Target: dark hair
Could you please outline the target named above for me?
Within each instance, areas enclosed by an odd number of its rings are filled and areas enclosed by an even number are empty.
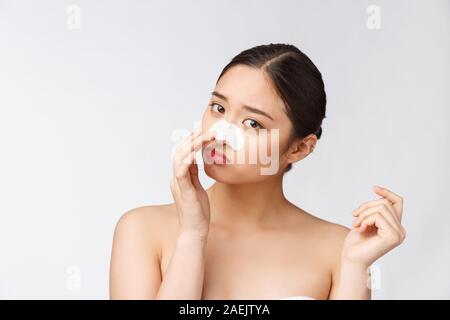
[[[313,133],[320,139],[322,132],[322,121],[326,116],[326,95],[321,73],[307,56],[294,45],[284,44],[271,44],[265,45],[259,45],[241,52],[230,61],[223,69],[217,81],[217,83],[229,68],[240,64],[250,66],[256,68],[261,69],[268,74],[278,94],[283,101],[286,107],[286,113],[293,125],[293,130],[289,140],[289,144],[296,138],[303,138],[312,133]],[[288,164],[285,173],[292,168],[292,164]]]

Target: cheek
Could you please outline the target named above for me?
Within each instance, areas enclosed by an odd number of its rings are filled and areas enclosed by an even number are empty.
[[[268,130],[260,130],[255,134],[246,134],[245,141],[246,141],[245,148],[248,153],[256,152],[258,159],[258,164],[261,157],[265,157],[265,160],[262,162],[266,162],[268,156],[272,159],[280,159],[281,154],[285,152],[288,146],[289,132],[285,130],[275,129]]]
[[[290,132],[285,130],[280,130],[279,133],[279,153],[281,154],[287,151],[290,134]]]
[[[244,134],[244,147],[242,151],[237,152],[241,158],[245,156],[245,164],[262,164],[267,163],[267,158],[275,159],[279,158],[281,149],[286,143],[287,137],[280,136],[280,131],[276,129],[267,130],[261,129],[259,130],[247,130]]]

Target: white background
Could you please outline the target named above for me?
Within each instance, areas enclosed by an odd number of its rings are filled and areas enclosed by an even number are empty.
[[[0,1],[0,298],[108,299],[109,262],[113,230],[118,218],[129,209],[142,205],[172,202],[169,184],[171,173],[170,153],[176,142],[171,139],[172,133],[192,129],[201,116],[220,71],[234,55],[255,45],[281,42],[294,44],[306,53],[322,72],[328,97],[327,116],[323,125],[323,135],[314,153],[285,176],[285,193],[290,200],[319,217],[349,226],[353,220],[350,212],[362,202],[377,198],[370,189],[373,184],[384,185],[405,197],[404,224],[409,234],[402,245],[376,262],[380,287],[374,291],[374,299],[450,299],[450,208],[448,183],[450,176],[449,128],[450,106],[450,1],[76,1]],[[381,9],[381,29],[368,29],[366,8],[373,4]],[[81,9],[81,29],[71,29],[66,10],[72,3]],[[202,176],[205,188],[213,182]]]

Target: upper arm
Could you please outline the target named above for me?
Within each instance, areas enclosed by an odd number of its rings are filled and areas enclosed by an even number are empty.
[[[350,229],[344,226],[336,224],[332,233],[332,237],[331,242],[333,244],[330,249],[331,265],[331,286],[329,294],[328,299],[332,299],[335,297],[337,286],[338,288],[340,277],[341,254],[344,242],[347,235],[350,231]]]
[[[161,282],[161,278],[159,262],[160,258],[160,246],[156,235],[152,226],[156,225],[156,207],[142,207],[130,211],[126,213],[119,219],[114,232],[110,269],[110,299],[152,299],[157,295]]]

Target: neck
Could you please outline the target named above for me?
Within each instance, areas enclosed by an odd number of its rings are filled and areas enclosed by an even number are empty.
[[[222,226],[235,229],[242,227],[257,226],[266,225],[274,223],[281,210],[284,205],[289,204],[283,193],[282,184],[282,177],[278,176],[274,176],[266,180],[253,183],[233,185],[216,182],[207,190],[210,202],[211,212],[211,225]]]

